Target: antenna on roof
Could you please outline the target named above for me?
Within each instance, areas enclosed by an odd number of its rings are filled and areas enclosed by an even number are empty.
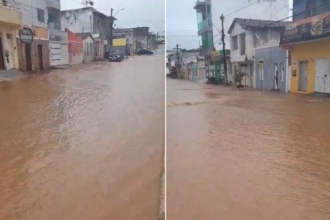
[[[94,4],[94,2],[93,1],[85,0],[81,0],[82,3],[80,3],[86,7],[90,5],[91,6],[95,5]]]

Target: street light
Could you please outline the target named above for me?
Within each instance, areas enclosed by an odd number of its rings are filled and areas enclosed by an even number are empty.
[[[115,15],[119,13],[121,11],[125,9],[126,8],[121,8],[123,9],[120,9],[115,13],[114,18],[115,16]]]

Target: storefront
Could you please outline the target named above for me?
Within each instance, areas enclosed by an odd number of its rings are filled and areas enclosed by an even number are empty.
[[[297,93],[310,94],[315,92],[322,93],[330,93],[330,51],[329,47],[330,43],[330,13],[328,12],[320,15],[296,21],[286,28],[281,35],[281,47],[290,51],[291,55],[291,70],[289,82],[290,92]]]
[[[32,28],[24,27],[18,31],[18,37],[17,41],[19,60],[19,66],[22,71],[38,71],[42,70],[49,69],[50,65],[49,64],[49,43],[48,30],[44,28],[40,28],[36,27]]]

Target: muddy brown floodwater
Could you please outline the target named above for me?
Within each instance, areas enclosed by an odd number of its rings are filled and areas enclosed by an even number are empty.
[[[219,86],[206,86],[181,80],[167,79],[167,86],[167,174],[167,219],[194,220],[217,220],[222,219],[227,220],[321,220],[330,219],[330,98],[325,98],[288,94],[248,92],[239,92]]]
[[[106,220],[110,219],[149,220],[157,220],[159,209],[162,171],[163,167],[165,130],[164,125],[165,112],[164,107],[164,56],[154,56],[150,57],[135,57],[121,63],[101,62],[77,66],[64,70],[57,70],[45,75],[37,75],[0,84],[0,220],[22,219],[29,220]]]

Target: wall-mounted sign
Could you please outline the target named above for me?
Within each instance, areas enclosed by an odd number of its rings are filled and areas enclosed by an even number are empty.
[[[33,42],[34,36],[33,30],[29,28],[25,28],[24,26],[24,28],[19,30],[19,37],[22,43],[24,43],[28,44]]]
[[[297,22],[289,23],[287,26],[282,32],[281,35],[281,44],[284,44],[304,41],[321,38],[328,37],[330,36],[330,12],[308,18],[296,21]]]

